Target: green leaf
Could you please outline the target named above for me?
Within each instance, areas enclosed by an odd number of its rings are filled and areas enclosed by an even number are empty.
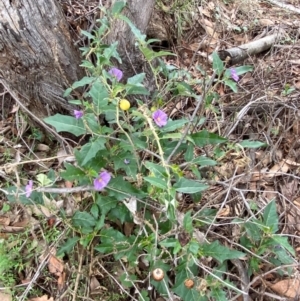
[[[213,144],[223,143],[227,141],[227,139],[217,135],[218,134],[210,133],[206,130],[202,130],[202,131],[189,135],[197,146],[202,147],[206,145]]]
[[[164,246],[162,247],[168,248],[175,247],[176,243],[177,245],[178,240],[175,238],[169,238],[165,239],[159,242],[159,245]]]
[[[199,242],[195,241],[192,240],[189,244],[188,247],[188,251],[192,253],[194,255],[196,255],[198,253],[200,245],[199,246]]]
[[[52,125],[56,130],[58,132],[68,132],[78,137],[86,133],[86,130],[83,123],[82,119],[77,119],[73,117],[59,114],[56,114],[56,115],[45,118],[44,121],[48,124]]]
[[[178,182],[175,183],[173,187],[175,188],[177,192],[188,193],[186,194],[191,194],[199,192],[206,190],[209,186],[200,182],[184,178],[180,178]]]
[[[107,61],[111,60],[111,57],[113,57],[117,59],[119,63],[121,63],[121,59],[117,51],[118,42],[115,42],[113,43],[106,48],[103,53],[104,56]]]
[[[96,197],[96,203],[99,207],[101,212],[101,214],[105,216],[109,211],[117,206],[119,202],[114,198],[106,196],[104,196],[101,194],[97,194]]]
[[[167,51],[162,51],[156,52],[151,49],[147,47],[140,47],[141,52],[142,52],[145,57],[147,61],[151,61],[152,60],[155,58],[165,56],[176,56],[175,54]],[[149,40],[148,39],[147,44],[149,44]],[[160,40],[155,40],[158,41]],[[152,42],[154,42],[153,40]]]
[[[91,40],[93,40],[95,38],[94,35],[93,35],[89,32],[81,29],[80,31],[80,35],[81,34],[87,37]]]
[[[123,9],[125,7],[126,3],[125,1],[116,1],[113,5],[111,9],[113,15],[119,14]]]
[[[68,238],[66,242],[59,248],[57,254],[55,254],[59,257],[63,256],[65,254],[70,254],[74,247],[77,243],[79,241],[79,237],[74,237],[72,238]]]
[[[110,27],[109,24],[108,18],[102,18],[101,21],[101,26],[98,28],[97,33],[100,38],[103,34],[104,35],[105,32],[109,30]],[[87,51],[86,53],[88,53]]]
[[[235,68],[236,71],[238,75],[242,75],[243,74],[254,70],[254,67],[250,65],[243,65],[245,66],[240,66]]]
[[[118,18],[122,20],[128,24],[132,32],[138,41],[141,43],[145,42],[146,38],[146,35],[141,33],[141,31],[134,25],[130,19],[123,15],[118,15]]]
[[[106,218],[112,222],[117,222],[119,225],[119,223],[124,224],[124,222],[132,222],[132,219],[131,214],[128,208],[123,204],[120,205],[116,207],[111,210],[106,217]]]
[[[110,252],[113,250],[119,250],[130,247],[130,245],[126,242],[127,238],[120,232],[112,228],[103,228],[100,233],[101,243],[99,246],[95,247],[96,250],[102,253],[104,253],[108,251]],[[105,250],[102,249],[102,245],[104,245],[106,249],[108,245],[109,247],[110,245],[110,250]]]
[[[264,147],[268,145],[267,143],[258,141],[244,140],[238,144],[245,148],[255,148]]]
[[[121,274],[119,278],[122,286],[123,288],[128,289],[132,287],[133,287],[133,282],[135,282],[137,278],[137,276],[136,275],[128,274],[128,276],[126,273],[122,274]]]
[[[176,133],[178,132],[174,133],[165,134],[160,138],[161,140],[164,139],[178,140],[181,139],[182,135],[181,133]]]
[[[232,80],[228,79],[226,79],[225,81],[224,79],[224,84],[230,88],[233,92],[237,93],[238,89],[237,87],[237,83]]]
[[[75,89],[79,87],[83,87],[83,86],[91,84],[94,80],[95,81],[96,78],[94,77],[83,77],[82,79],[73,83],[72,88],[73,89]]]
[[[134,76],[127,79],[127,84],[135,85],[140,84],[142,83],[145,77],[145,73],[139,73],[141,74],[134,75]]]
[[[98,208],[97,204],[94,203],[91,208],[90,211],[90,212],[96,220],[97,218],[98,220],[99,214],[99,206]]]
[[[241,75],[245,73],[253,71],[253,66],[249,65],[244,65],[246,66],[242,66],[236,67],[234,68],[237,74],[237,75]],[[231,77],[231,73],[230,68],[226,70],[224,76],[225,74],[225,77],[229,78]]]
[[[285,248],[286,249],[294,256],[295,256],[295,251],[293,247],[292,247],[288,241],[288,237],[277,235],[276,234],[271,237],[271,238],[274,242],[274,245],[280,245],[280,246]]]
[[[206,243],[200,246],[200,254],[203,256],[210,256],[217,260],[221,263],[226,260],[231,259],[235,259],[240,258],[245,256],[247,254],[242,253],[242,252],[230,249],[220,244],[219,241],[215,241],[211,243]]]
[[[76,167],[73,165],[66,162],[64,163],[66,170],[61,172],[61,174],[60,174],[62,178],[68,181],[71,181],[78,180],[84,177],[85,176],[85,172],[80,169],[81,168]]]
[[[188,84],[184,82],[178,82],[173,90],[175,95],[179,95],[183,96],[194,97],[196,98],[197,97],[194,93],[194,91],[192,87]]]
[[[100,150],[95,157],[86,164],[85,168],[89,168],[95,173],[92,175],[97,176],[99,171],[104,167],[106,166],[107,162],[107,157],[106,159],[107,151],[105,150]],[[86,153],[76,149],[75,148],[74,153],[75,157],[78,164],[78,166],[83,166],[82,163],[85,159]],[[86,177],[82,178],[85,179]]]
[[[141,84],[132,85],[128,84],[126,86],[126,95],[148,95],[150,94],[148,90]]]
[[[186,151],[184,155],[184,158],[186,162],[189,162],[193,160],[194,154],[194,145],[190,143],[188,143]]]
[[[102,107],[107,105],[109,96],[107,91],[103,84],[101,82],[97,81],[96,81],[92,86],[89,92],[89,94],[91,97],[93,101],[94,106],[96,113],[96,114],[100,114]]]
[[[220,76],[224,70],[224,64],[216,52],[213,52],[212,56],[213,60],[213,70],[218,74],[216,75]]]
[[[54,183],[53,182],[53,181],[48,178],[47,175],[43,174],[38,174],[36,177],[37,180],[41,186],[47,186]]]
[[[94,64],[89,61],[83,60],[81,64],[78,66],[86,68],[93,70],[95,68]]]
[[[188,119],[170,120],[170,118],[165,126],[161,128],[161,132],[169,132],[174,131],[181,128],[186,124],[188,123]]]
[[[147,290],[143,289],[140,291],[140,297],[139,295],[138,301],[150,301],[149,295]]]
[[[167,183],[164,179],[153,177],[144,177],[144,180],[154,186],[160,188],[164,190],[167,189]]]
[[[98,217],[96,224],[94,228],[95,231],[99,231],[103,227],[105,223],[106,215],[102,214],[101,214],[99,219]]]
[[[100,125],[99,124],[98,120],[95,115],[94,113],[86,113],[84,117],[84,121],[86,122],[87,128],[90,134],[91,132],[95,134],[97,133],[101,133],[102,134]]]
[[[156,177],[161,178],[166,178],[167,175],[166,170],[163,166],[153,163],[149,161],[146,161],[144,164],[147,169]]]
[[[202,166],[213,166],[217,165],[217,162],[215,160],[208,158],[204,156],[200,156],[195,158],[191,161],[192,164],[196,164]]]
[[[84,158],[82,162],[81,163],[82,166],[86,165],[89,161],[95,157],[100,150],[106,149],[105,146],[106,139],[102,137],[100,137],[95,140],[91,142],[87,143],[81,148],[80,153],[83,154],[84,154]]]
[[[69,103],[77,105],[82,105],[82,100],[74,100],[76,99],[68,101]]]
[[[183,223],[183,227],[188,233],[192,233],[193,229],[193,221],[191,215],[191,211],[188,211],[184,216]]]
[[[139,198],[143,198],[147,195],[140,189],[138,189],[123,179],[123,176],[118,176],[110,180],[109,187],[109,196],[111,196],[120,201],[129,196],[135,196]]]
[[[252,275],[253,272],[258,272],[260,270],[260,266],[261,262],[259,258],[255,257],[250,257],[249,264],[249,269],[248,267],[249,272],[248,270],[249,275]]]
[[[133,135],[132,138],[134,144],[136,148],[141,149],[143,149],[147,148],[147,144],[145,140],[141,140],[143,139],[139,137]]]
[[[112,160],[114,164],[115,170],[116,171],[120,169],[126,170],[125,171],[127,176],[131,177],[135,179],[136,179],[137,173],[138,173],[137,169],[138,169],[135,156],[130,152],[122,152],[124,153],[119,153],[112,157]],[[124,160],[128,160],[130,162],[127,164],[125,164]]]
[[[87,233],[89,233],[93,231],[93,227],[95,226],[96,222],[95,218],[90,214],[89,213],[84,211],[84,212],[77,211],[72,218],[73,226],[77,228],[81,228],[82,232]]]
[[[278,259],[279,261],[280,259],[281,264],[290,264],[295,263],[295,261],[290,254],[286,253],[288,252],[280,246],[276,246],[273,250],[274,253]]]
[[[244,226],[248,235],[252,241],[259,241],[262,237],[262,232],[258,226],[258,225],[251,221],[249,221],[244,223]]]
[[[215,287],[211,290],[211,294],[209,295],[214,299],[212,300],[219,301],[228,301],[226,294],[223,288]]]
[[[277,214],[275,201],[271,201],[266,207],[264,210],[263,215],[263,222],[265,226],[269,227],[269,229],[273,232],[271,233],[276,233],[278,230],[278,216]]]
[[[68,97],[71,93],[71,92],[74,90],[70,87],[66,89],[63,95],[63,97]]]

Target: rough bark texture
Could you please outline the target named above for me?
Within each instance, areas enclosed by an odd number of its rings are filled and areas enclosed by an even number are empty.
[[[118,66],[123,70],[125,79],[138,73],[145,72],[147,76],[146,86],[151,90],[153,86],[153,76],[139,50],[135,44],[135,37],[126,23],[120,20],[115,21],[107,38],[106,42],[109,44],[117,41],[119,42],[118,51],[122,60],[122,65]],[[155,0],[128,0],[126,7],[123,9],[122,14],[128,17],[143,34],[146,32],[155,4]]]
[[[0,82],[18,97],[36,117],[42,118],[54,113],[73,109],[62,96],[65,89],[84,75],[84,70],[78,66],[81,62],[79,53],[72,43],[65,18],[56,0],[0,0]],[[107,39],[107,43],[119,41],[119,50],[123,63],[121,67],[125,78],[144,71],[149,74],[143,58],[135,45],[135,38],[130,29],[123,21],[116,21]],[[126,7],[123,12],[141,31],[145,33],[156,0],[128,0]],[[147,76],[150,81],[152,76]]]
[[[65,110],[71,110],[71,106],[67,102],[62,96],[65,89],[78,79],[83,76],[83,70],[78,67],[80,60],[80,55],[73,45],[69,33],[67,24],[59,6],[55,0],[0,0],[0,80],[9,90],[14,92],[22,102],[33,113],[40,118],[44,117],[55,112]]]

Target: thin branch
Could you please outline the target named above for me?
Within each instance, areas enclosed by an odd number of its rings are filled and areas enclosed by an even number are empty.
[[[276,0],[269,0],[267,1],[278,6],[282,8],[286,9],[295,13],[300,14],[300,9],[295,7],[292,5],[283,3]]]

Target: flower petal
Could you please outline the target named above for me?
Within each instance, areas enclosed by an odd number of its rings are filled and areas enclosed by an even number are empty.
[[[101,190],[107,186],[111,178],[110,172],[104,171],[99,174],[99,176],[94,181],[94,186],[95,190]]]
[[[162,127],[166,125],[168,120],[168,117],[166,113],[161,110],[156,110],[152,115],[152,117],[155,123],[160,127]]]
[[[83,111],[78,110],[74,110],[74,115],[76,119],[81,119],[79,118],[83,117]]]
[[[117,81],[120,81],[121,80],[123,76],[123,72],[119,69],[115,67],[112,68],[107,72],[111,75],[115,77],[116,77]]]
[[[237,82],[239,79],[239,77],[236,71],[236,69],[232,68],[230,68],[230,72],[231,76],[232,79]]]
[[[33,180],[29,180],[28,184],[25,186],[26,197],[29,198],[32,192],[33,186]]]

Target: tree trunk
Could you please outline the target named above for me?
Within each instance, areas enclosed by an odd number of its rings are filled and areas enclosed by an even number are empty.
[[[126,79],[138,73],[144,72],[148,75],[150,75],[150,71],[147,66],[143,57],[135,43],[136,40],[134,35],[129,27],[126,23],[121,20],[116,20],[112,26],[111,31],[106,40],[107,44],[110,44],[116,41],[119,41],[118,47],[118,51],[122,60],[122,65],[118,66],[124,73],[124,78]],[[145,34],[148,26],[155,3],[155,0],[129,0],[126,5],[122,12],[122,14],[129,18],[141,32],[143,34]],[[152,84],[149,82],[145,84],[149,88]],[[149,81],[149,77],[153,79],[153,76],[147,76]]]
[[[65,89],[71,86],[73,82],[84,76],[84,71],[80,66],[80,54],[73,44],[69,32],[67,23],[61,9],[56,0],[0,0],[0,82],[26,106],[28,110],[40,119],[56,112],[71,111],[73,108],[62,96]],[[144,60],[135,46],[135,39],[128,26],[121,21],[117,21],[112,25],[112,29],[107,38],[107,43],[119,41],[119,52],[122,59],[122,68],[125,78],[144,71]],[[123,12],[144,34],[148,24],[156,0],[128,0]]]
[[[67,23],[58,4],[55,0],[0,0],[0,81],[9,91],[14,93],[23,105],[38,118],[42,118],[55,112],[66,110],[70,111],[72,107],[68,103],[62,96],[65,89],[70,86],[73,82],[81,78],[84,73],[82,69],[77,66],[80,64],[80,55],[73,45],[70,36]]]

